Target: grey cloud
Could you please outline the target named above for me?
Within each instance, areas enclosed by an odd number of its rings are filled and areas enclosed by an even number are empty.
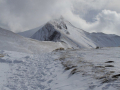
[[[118,32],[120,36],[120,30],[119,32],[120,24],[120,13],[115,12],[117,11],[103,10],[100,14],[98,14],[97,18],[97,22],[96,23],[98,24],[94,26],[93,29],[97,29],[95,30],[100,31],[108,33],[113,33],[118,34]]]
[[[120,29],[119,31],[120,25],[120,13],[115,12],[117,11],[105,10],[101,10],[103,11],[99,13],[96,17],[96,21],[92,23],[88,23],[86,22],[82,23],[86,26],[83,27],[81,27],[87,31],[92,32],[102,32],[111,34],[115,34],[120,35]]]
[[[0,23],[1,23],[9,27],[8,29],[11,29],[13,31],[20,31],[32,28],[34,28],[41,25],[42,24],[43,24],[50,20],[52,17],[53,15],[55,18],[55,13],[57,16],[57,12],[60,16],[60,14],[64,13],[64,10],[65,12],[66,8],[68,8],[67,4],[65,4],[68,1],[66,0],[67,1],[61,0],[62,1],[52,0],[33,0],[35,1],[31,0],[4,0],[3,4],[1,1],[0,5],[1,9],[0,10],[1,14],[0,19]],[[64,3],[64,6],[63,4]]]
[[[119,10],[120,6],[118,4],[120,1],[118,0],[76,0],[0,0],[0,26],[11,30],[15,32],[22,31],[29,29],[31,29],[39,26],[45,23],[51,19],[54,18],[58,17],[62,15],[76,26],[90,32],[95,31],[110,33],[116,33],[120,35],[119,29],[120,19],[120,8]]]
[[[84,31],[93,32],[102,32],[110,34],[115,34],[120,35],[120,29],[119,31],[120,25],[120,13],[115,12],[117,11],[105,10],[101,10],[103,11],[99,12],[95,18],[95,22],[85,22],[87,21],[81,18],[77,15],[75,15],[71,13],[70,16],[71,17],[67,17],[69,21],[70,19],[72,23],[76,26],[80,28],[86,30]]]
[[[107,4],[111,1],[109,0],[78,0],[74,1],[74,5],[73,3],[74,7],[74,11],[73,12],[77,14],[82,18],[89,22],[91,22],[96,21],[94,19],[102,10],[106,8]]]

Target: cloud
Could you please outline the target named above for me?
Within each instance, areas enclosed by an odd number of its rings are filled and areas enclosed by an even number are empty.
[[[75,0],[73,4],[75,9],[74,8],[74,12],[78,13],[79,14],[81,15],[79,16],[84,16],[86,14],[90,11],[92,10],[97,11],[105,9],[105,8],[108,4],[110,1],[111,0]],[[76,12],[76,10],[77,10],[77,11]]]
[[[119,31],[120,27],[120,13],[115,12],[117,11],[106,10],[102,10],[95,18],[95,22],[85,22],[87,21],[81,18],[78,17],[80,16],[76,16],[73,14],[74,15],[70,17],[74,17],[71,19],[71,22],[73,22],[73,24],[80,28],[84,29],[85,31],[92,32],[103,32],[109,34],[115,34],[120,35],[120,29]],[[69,17],[68,19],[70,19]]]
[[[50,20],[54,15],[54,17],[60,15],[61,15],[70,7],[70,3],[69,0],[60,0],[62,1],[54,0],[33,0],[35,1],[31,0],[5,0],[0,2],[0,10],[1,14],[0,17],[0,21],[1,25],[7,26],[5,28],[9,29],[13,31],[19,31],[26,30],[32,28],[34,28],[40,26],[40,25],[45,23]]]
[[[1,11],[0,18],[0,26],[10,30],[15,31],[13,32],[23,31],[37,27],[45,23],[53,18],[56,18],[62,15],[68,20],[76,26],[89,32],[100,32],[120,34],[119,28],[120,20],[120,7],[118,4],[120,1],[118,0],[76,0],[0,0],[0,13]]]
[[[120,25],[120,13],[118,13],[115,11],[107,10],[103,10],[102,12],[98,14],[96,18],[97,20],[93,26],[92,26],[91,30],[95,31],[99,31],[107,33],[111,33],[118,34],[120,35],[120,29],[119,31]]]
[[[106,5],[106,9],[113,10],[111,11],[116,11],[120,13],[120,8],[119,10],[120,7],[119,2],[120,4],[120,0],[110,0],[110,2]]]

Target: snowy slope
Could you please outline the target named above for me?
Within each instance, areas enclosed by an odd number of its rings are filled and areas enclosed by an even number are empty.
[[[101,47],[107,47],[120,46],[120,37],[115,35],[109,35],[101,33],[89,33],[85,31],[75,27],[69,22],[63,18],[61,17],[60,19],[56,19],[49,22],[34,34],[33,34],[31,38],[36,39],[42,41],[60,41],[65,43],[70,46],[74,48],[94,48],[98,46]]]
[[[93,49],[73,50],[59,51],[55,51],[51,53],[38,54],[38,55],[33,54],[29,54],[11,51],[1,51],[0,49],[0,90],[119,90],[120,84],[120,77],[119,72],[120,64],[119,66],[120,60],[120,49],[119,47],[117,48],[111,48]]]
[[[75,86],[75,90],[119,90],[120,88],[120,69],[119,71],[120,65],[120,47],[116,47],[114,48],[109,48],[95,49],[91,49],[69,50],[58,52],[57,56],[59,56],[58,60],[60,60],[61,61],[63,66],[65,67],[65,71],[70,71],[69,78],[75,78],[71,81],[75,82],[72,84],[76,84]],[[70,87],[70,86],[66,86],[66,88],[60,90],[73,90],[68,88]],[[79,79],[80,77],[81,79],[81,80]]]
[[[120,36],[119,36],[112,34],[96,33],[90,33],[86,36],[91,39],[96,46],[103,47],[116,47],[120,46]]]
[[[0,50],[4,50],[15,51],[21,52],[34,53],[38,53],[49,52],[55,50],[57,48],[61,48],[59,47],[67,48],[65,47],[64,47],[62,43],[58,42],[57,43],[53,42],[48,42],[40,41],[42,42],[28,38],[23,37],[10,31],[0,28]]]

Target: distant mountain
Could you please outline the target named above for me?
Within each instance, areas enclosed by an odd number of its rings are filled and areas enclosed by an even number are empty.
[[[97,46],[100,47],[113,47],[120,46],[120,36],[110,34],[98,33],[89,33],[81,29],[77,28],[70,23],[70,22],[66,20],[62,17],[58,19],[55,19],[45,24],[42,28],[38,29],[38,31],[31,36],[32,39],[36,39],[42,41],[47,41],[62,42],[67,45],[76,49],[79,48],[96,48]]]
[[[30,38],[30,37],[40,29],[44,26],[41,26],[30,30],[29,30],[17,33],[19,34],[19,35]]]
[[[11,31],[0,28],[0,50],[16,51],[18,52],[33,53],[37,53],[50,52],[58,48],[59,48],[63,47],[64,48],[68,48],[63,46],[63,44],[59,42],[55,43],[56,42],[49,42],[51,41],[47,42],[35,40],[28,38],[26,38],[15,33],[11,32]]]

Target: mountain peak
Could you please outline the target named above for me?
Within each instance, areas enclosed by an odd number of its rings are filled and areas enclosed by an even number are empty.
[[[61,15],[60,18],[63,19],[65,18]]]
[[[59,19],[61,20],[65,20],[63,16],[61,15]]]
[[[120,44],[119,40],[118,40],[120,37],[118,39],[114,37],[110,35],[111,36],[107,35],[104,35],[104,39],[101,35],[102,34],[91,34],[81,29],[77,28],[70,23],[69,21],[65,20],[63,16],[61,16],[57,19],[55,19],[50,21],[31,37],[31,38],[36,39],[42,41],[48,41],[63,42],[63,44],[64,44],[76,49],[81,48],[95,48],[97,46],[101,47],[112,46],[119,46]],[[101,38],[98,37],[100,36]],[[112,39],[110,38],[112,37]]]
[[[58,18],[56,18],[50,21],[51,24],[51,22],[54,23],[64,23],[62,22],[66,23],[68,21],[66,20],[65,19],[62,15]]]

